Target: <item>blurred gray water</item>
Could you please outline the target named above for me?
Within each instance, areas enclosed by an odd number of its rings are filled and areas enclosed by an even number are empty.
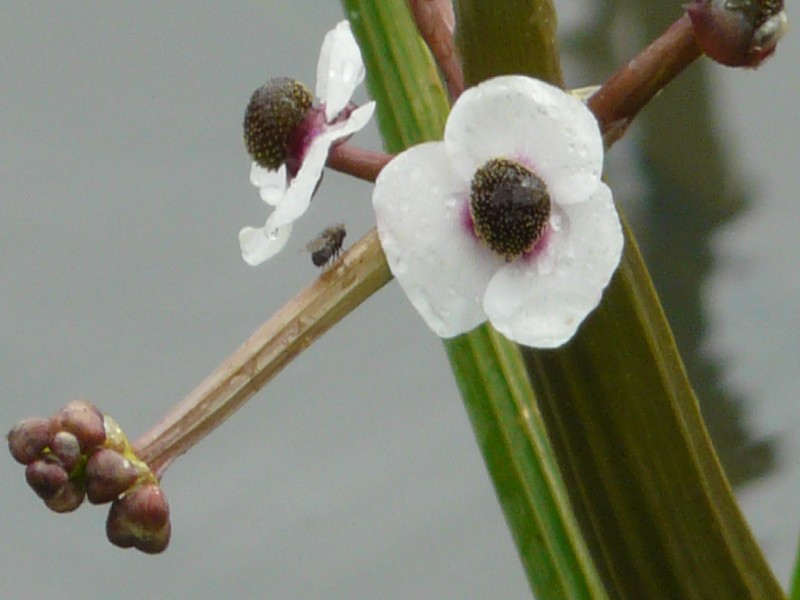
[[[249,163],[241,143],[241,114],[251,91],[272,75],[293,75],[312,85],[321,36],[342,17],[338,3],[266,2],[212,3],[4,2],[0,27],[0,174],[3,214],[0,220],[0,425],[7,428],[25,415],[49,415],[70,398],[86,397],[114,416],[133,438],[144,432],[317,272],[299,251],[322,227],[345,220],[351,242],[371,228],[370,186],[327,172],[322,189],[282,255],[256,270],[242,263],[236,237],[240,226],[260,224],[266,213],[247,177]],[[0,573],[4,598],[47,596],[135,598],[528,598],[527,586],[440,346],[392,283],[304,354],[232,419],[172,467],[163,482],[173,510],[173,540],[169,552],[155,558],[116,549],[104,541],[105,508],[85,507],[66,517],[48,512],[25,486],[21,468],[8,458],[0,460]],[[800,299],[797,185],[797,35],[789,35],[773,60],[757,72],[737,72],[708,64],[685,75],[649,108],[641,125],[609,155],[609,181],[638,228],[696,382],[745,512],[781,579],[787,581],[800,528],[800,417],[796,345]],[[616,33],[602,43],[608,65],[581,60],[581,34],[590,4],[562,2],[565,38],[575,49],[567,63],[570,85],[593,84],[642,43],[648,34],[630,35],[631,12],[612,15]],[[701,112],[706,116],[666,151],[653,142]],[[378,149],[374,127],[356,142]],[[715,190],[721,206],[697,211]]]

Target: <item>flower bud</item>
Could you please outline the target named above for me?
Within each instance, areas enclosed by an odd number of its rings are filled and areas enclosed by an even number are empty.
[[[777,43],[785,32],[787,20],[782,0],[696,0],[686,8],[694,29],[696,40],[703,52],[716,61],[728,66],[741,67],[757,67],[774,52]]]
[[[7,434],[7,439],[11,455],[19,463],[26,465],[39,458],[42,452],[50,443],[53,428],[51,420],[35,417],[18,422]]]
[[[85,492],[79,481],[68,481],[52,498],[45,500],[45,505],[56,513],[64,513],[73,511],[81,505],[85,496]]]
[[[80,446],[77,437],[71,433],[64,431],[59,431],[54,435],[50,445],[50,448],[54,456],[57,457],[62,466],[68,473],[72,472],[81,456]]]
[[[106,437],[103,416],[99,409],[89,402],[79,400],[70,402],[57,412],[53,420],[57,430],[67,431],[75,435],[80,445],[81,452],[86,453],[104,442]]]
[[[125,548],[134,547],[143,552],[153,554],[162,552],[168,547],[171,531],[171,525],[169,519],[169,507],[166,498],[158,484],[154,483],[146,483],[114,501],[111,507],[106,524],[106,531],[109,541],[115,545]]]
[[[85,486],[88,499],[92,504],[99,504],[115,500],[135,482],[138,476],[137,469],[130,461],[114,450],[104,448],[94,452],[89,458],[85,472]]]
[[[43,459],[39,459],[27,465],[25,472],[26,481],[39,497],[45,500],[55,497],[59,492],[67,483],[68,479],[68,475],[61,465],[52,460]]]

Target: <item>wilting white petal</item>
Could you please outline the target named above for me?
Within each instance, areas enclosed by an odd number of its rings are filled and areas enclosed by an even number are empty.
[[[276,171],[265,169],[253,161],[251,165],[250,180],[253,185],[259,188],[259,193],[262,200],[269,205],[274,206],[278,204],[282,199],[286,190],[287,185],[286,168],[285,163]]]
[[[325,112],[326,120],[331,121],[349,102],[355,89],[365,79],[365,70],[360,50],[352,34],[349,21],[342,21],[332,30],[326,34],[321,50],[317,68],[316,95],[325,105]]]
[[[263,201],[275,207],[263,228],[244,227],[240,232],[239,239],[244,260],[252,265],[258,264],[273,256],[285,246],[291,231],[291,224],[307,210],[321,178],[331,145],[363,128],[375,112],[375,103],[371,102],[343,113],[343,109],[347,108],[354,89],[364,80],[365,72],[362,58],[348,21],[342,21],[325,36],[317,67],[317,95],[324,104],[325,118],[315,125],[314,131],[305,132],[310,141],[291,158],[301,161],[296,175],[289,180],[285,163],[276,171],[263,168],[252,162],[249,180],[258,188]]]
[[[453,170],[441,143],[427,143],[410,148],[393,159],[382,171],[376,181],[373,198],[379,236],[391,270],[411,302],[432,330],[442,337],[452,337],[470,330],[486,319],[482,306],[482,297],[489,279],[504,261],[483,247],[473,236],[466,221],[469,184]]]
[[[560,346],[572,337],[580,324],[601,300],[602,293],[619,263],[623,242],[620,222],[608,187],[602,182],[591,198],[584,202],[563,207],[563,223],[560,230],[552,233],[546,253],[536,258],[519,260],[502,267],[489,283],[484,300],[484,308],[493,326],[509,339],[528,346],[547,348]]]
[[[475,171],[489,159],[503,157],[518,161],[532,170],[544,180],[554,201],[565,204],[583,201],[595,191],[602,169],[603,147],[596,118],[580,100],[551,85],[528,77],[512,75],[492,79],[465,91],[454,106],[447,122],[444,140],[456,169],[465,177],[471,178]]]
[[[242,228],[239,233],[239,239],[242,257],[250,266],[256,266],[267,260],[282,250],[290,237],[292,225],[290,224],[270,231],[264,227],[260,228],[246,227]]]
[[[350,135],[365,125],[371,117],[375,107],[375,103],[371,102],[355,110],[348,119],[328,127],[312,141],[303,159],[301,167],[296,176],[291,182],[283,198],[268,219],[266,227],[274,229],[292,222],[304,214],[309,207],[312,197],[325,165],[331,145],[337,140]]]

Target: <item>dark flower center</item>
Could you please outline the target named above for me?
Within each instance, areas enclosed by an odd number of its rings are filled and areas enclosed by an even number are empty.
[[[310,91],[301,83],[289,78],[282,77],[272,79],[254,92],[246,109],[244,119],[244,140],[249,154],[259,165],[267,169],[276,170],[289,158],[293,135],[305,119],[313,102],[313,97]]]
[[[498,158],[489,160],[478,169],[472,179],[469,208],[475,234],[492,251],[510,261],[532,250],[545,233],[550,213],[550,198],[544,181],[524,166],[509,159]]]

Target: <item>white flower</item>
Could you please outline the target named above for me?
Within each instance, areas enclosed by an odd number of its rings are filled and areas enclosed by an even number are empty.
[[[442,338],[463,334],[487,319],[507,338],[528,346],[547,348],[560,346],[572,337],[582,321],[596,307],[620,259],[623,243],[621,228],[610,190],[601,180],[603,145],[596,119],[580,100],[548,84],[524,76],[502,76],[467,90],[456,102],[446,124],[444,140],[415,146],[398,155],[380,172],[373,194],[379,236],[391,270],[409,299],[431,329]]]
[[[293,222],[306,211],[320,179],[331,147],[335,142],[351,135],[365,126],[374,112],[375,103],[371,102],[356,108],[350,102],[354,90],[364,80],[365,70],[361,55],[348,21],[343,21],[326,34],[321,50],[317,68],[316,94],[321,104],[308,110],[306,116],[291,134],[292,138],[287,143],[289,154],[285,162],[276,170],[263,167],[254,161],[251,166],[250,181],[258,187],[263,202],[275,207],[262,228],[246,227],[238,233],[243,259],[252,266],[260,264],[282,250],[288,240]]]

